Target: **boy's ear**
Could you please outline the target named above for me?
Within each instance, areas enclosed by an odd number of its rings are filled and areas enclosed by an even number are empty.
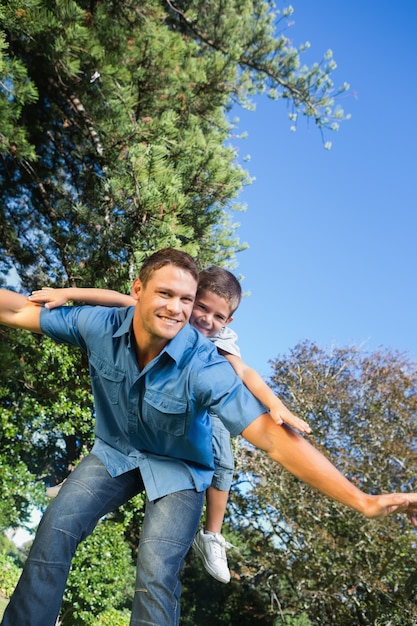
[[[134,300],[138,300],[140,296],[140,294],[143,289],[142,283],[140,279],[138,278],[137,278],[133,281],[131,291],[131,295]]]
[[[232,315],[226,320],[226,321],[224,325],[225,326],[229,325],[233,320],[234,319]]]

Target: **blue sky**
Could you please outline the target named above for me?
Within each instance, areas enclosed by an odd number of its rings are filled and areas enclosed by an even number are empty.
[[[337,68],[333,74],[334,85],[350,83],[350,90],[339,102],[352,119],[341,124],[340,130],[327,136],[334,144],[330,151],[324,150],[320,133],[311,122],[301,121],[296,132],[291,132],[285,102],[272,102],[266,97],[256,98],[256,112],[234,109],[240,120],[237,130],[248,133],[248,138],[239,142],[239,157],[256,180],[240,194],[239,200],[247,205],[247,212],[235,214],[240,240],[249,243],[249,249],[238,255],[236,273],[244,276],[242,287],[252,295],[244,299],[233,322],[245,360],[267,378],[271,373],[269,360],[286,353],[300,341],[308,338],[322,347],[356,345],[372,351],[382,346],[417,357],[417,296],[416,292],[417,240],[417,2],[410,0],[400,2],[352,0],[294,0],[293,26],[286,32],[296,46],[308,40],[311,45],[306,61],[319,61],[328,49],[332,49]],[[252,159],[245,165],[242,158],[248,154]]]

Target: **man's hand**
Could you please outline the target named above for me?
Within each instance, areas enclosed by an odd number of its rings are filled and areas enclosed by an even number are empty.
[[[392,493],[394,494],[374,495],[369,495],[365,504],[363,512],[364,515],[369,518],[383,517],[397,513],[405,513],[413,525],[413,526],[417,527],[417,493]]]
[[[383,517],[397,513],[406,514],[413,525],[417,527],[417,493],[396,493],[380,495],[369,495],[360,490],[354,483],[349,480],[316,448],[311,444],[309,440],[284,424],[280,426],[274,424],[269,414],[263,413],[241,432],[243,437],[256,447],[267,452],[271,459],[280,464],[295,476],[327,496],[359,512],[368,518]]]

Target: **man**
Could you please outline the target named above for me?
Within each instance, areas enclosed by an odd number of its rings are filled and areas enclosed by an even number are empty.
[[[45,512],[21,577],[4,615],[2,626],[55,626],[71,561],[78,543],[91,533],[99,519],[141,491],[146,490],[147,501],[138,554],[137,577],[130,626],[172,626],[178,624],[181,587],[178,575],[198,528],[205,489],[210,485],[213,469],[211,430],[207,409],[218,415],[232,435],[240,434],[298,477],[334,499],[372,518],[404,511],[416,526],[417,494],[366,495],[340,474],[333,465],[302,437],[288,427],[275,424],[210,342],[188,324],[197,288],[198,271],[191,257],[177,250],[167,249],[153,254],[143,265],[132,291],[137,306],[120,309],[93,307],[66,307],[48,310],[29,302],[24,296],[0,289],[0,323],[45,334],[57,341],[69,343],[87,351],[95,403],[95,443],[91,453],[81,461]]]

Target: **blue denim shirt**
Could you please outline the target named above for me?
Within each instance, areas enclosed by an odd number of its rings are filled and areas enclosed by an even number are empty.
[[[215,346],[196,330],[187,324],[167,345],[158,356],[139,371],[131,335],[131,330],[134,307],[122,308],[84,307],[63,307],[51,310],[43,308],[41,312],[41,331],[56,341],[80,347],[88,353],[91,379],[95,405],[95,443],[92,451],[102,460],[111,475],[115,476],[137,467],[141,472],[150,501],[172,492],[192,488],[201,491],[210,486],[213,472],[212,434],[208,411],[216,413],[233,436],[238,434],[266,409],[251,395],[225,359],[219,355]]]

